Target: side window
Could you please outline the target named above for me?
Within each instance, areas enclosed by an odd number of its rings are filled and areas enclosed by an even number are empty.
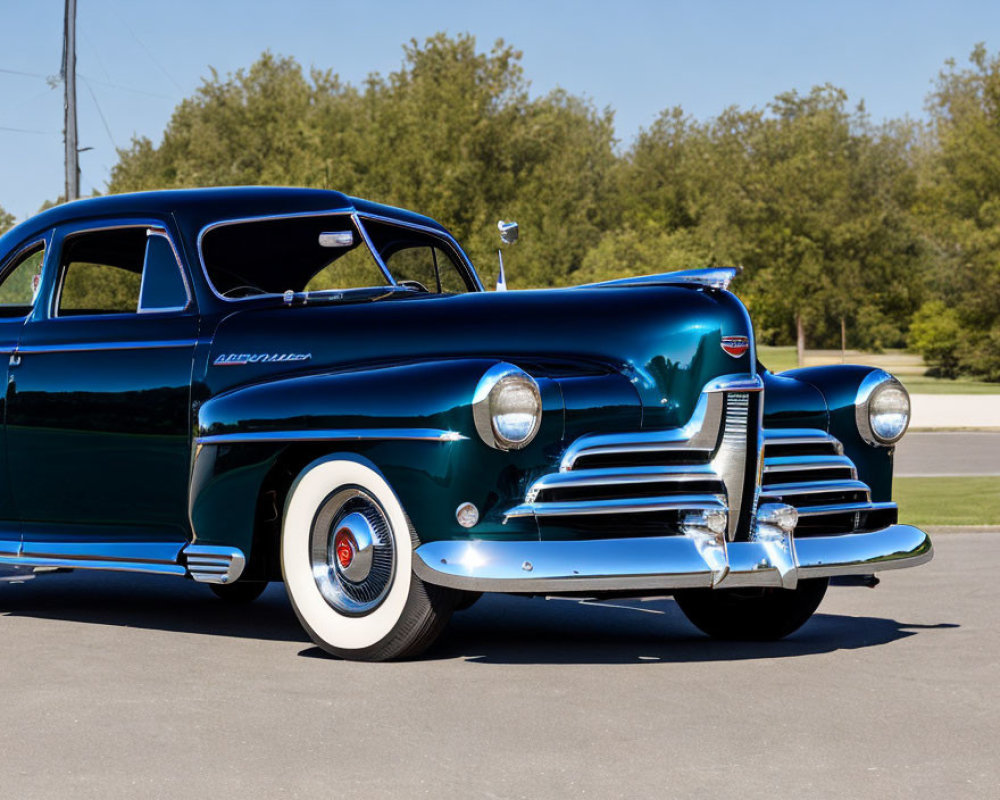
[[[451,251],[438,237],[407,226],[366,219],[363,223],[377,251],[397,282],[415,281],[431,292],[461,293],[476,288],[464,276],[462,270]]]
[[[168,238],[161,233],[150,231],[147,238],[139,306],[140,312],[147,312],[184,309],[188,303],[189,298],[182,274],[180,264]]]
[[[140,293],[142,268],[146,250],[147,228],[133,227],[86,232],[66,237],[62,247],[57,314],[61,316],[107,314],[137,312]]]
[[[143,225],[84,232],[67,236],[63,243],[60,264],[57,316],[67,316],[149,312],[181,309],[187,306],[189,299],[177,256],[164,232]]]
[[[30,313],[39,287],[44,259],[44,243],[38,243],[19,254],[11,263],[0,277],[0,317],[25,317]]]
[[[458,293],[466,291],[466,285],[456,269],[449,255],[442,249],[431,246],[405,247],[393,253],[386,262],[397,281],[417,281],[430,292],[443,292]]]

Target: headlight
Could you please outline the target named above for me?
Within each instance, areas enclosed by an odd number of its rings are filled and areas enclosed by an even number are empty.
[[[898,380],[884,371],[878,370],[869,374],[860,385],[855,405],[857,425],[863,439],[871,445],[891,445],[898,441],[906,431],[910,420],[910,403],[908,393]]]
[[[473,402],[474,419],[478,433],[486,444],[501,450],[519,449],[527,445],[536,435],[541,424],[542,406],[540,392],[536,381],[524,371],[510,364],[500,363],[489,369],[478,384]]]

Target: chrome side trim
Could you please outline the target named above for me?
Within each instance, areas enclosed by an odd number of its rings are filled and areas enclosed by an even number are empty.
[[[21,550],[21,543],[20,534],[14,539],[12,534],[6,534],[12,538],[0,538],[0,558],[7,557],[17,557]]]
[[[540,517],[643,513],[674,511],[696,511],[726,510],[724,498],[720,495],[699,494],[695,495],[667,495],[659,497],[534,503],[526,503],[515,507],[505,512],[504,519],[531,516]]]
[[[444,541],[427,543],[417,548],[413,571],[425,582],[462,590],[534,593],[594,591],[668,591],[687,588],[779,587],[793,585],[796,580],[835,575],[864,575],[888,569],[916,566],[933,558],[931,539],[922,531],[909,525],[894,525],[874,532],[797,539],[792,549],[782,549],[779,543],[763,541],[727,542],[724,549],[713,549],[709,558],[702,554],[694,538],[687,536],[657,537],[580,541]]]
[[[238,548],[210,546],[165,542],[72,541],[68,542],[27,541],[19,545],[18,555],[10,553],[10,543],[0,543],[0,565],[16,567],[50,567],[146,573],[192,578],[201,582],[225,583],[235,581],[243,571],[246,561],[244,554]]]
[[[202,435],[195,438],[195,445],[213,445],[245,443],[329,441],[400,440],[451,442],[467,440],[467,437],[457,432],[434,429],[385,429],[329,429],[294,431],[273,431]]]
[[[186,340],[162,340],[140,341],[110,342],[76,342],[53,345],[35,345],[19,346],[16,351],[21,354],[67,352],[121,350],[166,349],[193,347],[199,344],[198,340]],[[56,319],[81,319],[85,317],[62,317]],[[131,316],[124,313],[122,316]]]
[[[167,564],[148,562],[108,561],[97,559],[73,558],[51,558],[32,556],[24,556],[17,558],[11,558],[0,555],[0,564],[13,566],[52,567],[146,573],[184,577],[187,573],[184,567],[174,564]]]
[[[237,580],[244,570],[246,559],[242,551],[237,548],[217,546],[190,544],[182,552],[182,558],[187,568],[186,573],[197,582],[223,584],[231,583]]]

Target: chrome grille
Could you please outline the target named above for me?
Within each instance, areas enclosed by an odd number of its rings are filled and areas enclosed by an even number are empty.
[[[764,429],[764,463],[760,497],[762,501],[787,503],[798,508],[800,522],[796,529],[796,536],[824,533],[849,533],[883,527],[887,516],[895,516],[896,503],[872,503],[870,487],[859,479],[855,465],[844,454],[842,444],[834,437],[822,430],[808,429]]]
[[[529,486],[523,503],[507,512],[506,517],[568,517],[584,515],[614,515],[668,512],[674,516],[673,531],[660,529],[659,533],[680,531],[677,522],[688,513],[717,510],[730,511],[729,535],[732,539],[739,521],[748,467],[756,471],[756,444],[748,465],[748,436],[756,443],[756,418],[751,430],[752,391],[758,387],[750,385],[751,391],[708,391],[702,395],[689,423],[682,428],[631,433],[586,435],[573,442],[562,457],[559,471],[542,476]]]

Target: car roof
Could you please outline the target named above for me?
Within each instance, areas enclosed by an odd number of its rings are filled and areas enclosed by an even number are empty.
[[[200,227],[218,220],[320,211],[346,211],[381,216],[422,225],[444,231],[443,226],[431,218],[402,209],[353,197],[331,190],[284,187],[240,186],[156,191],[110,195],[79,200],[55,206],[17,225],[0,238],[0,257],[18,243],[58,224],[84,219],[133,215],[153,215],[176,214],[183,227]]]

